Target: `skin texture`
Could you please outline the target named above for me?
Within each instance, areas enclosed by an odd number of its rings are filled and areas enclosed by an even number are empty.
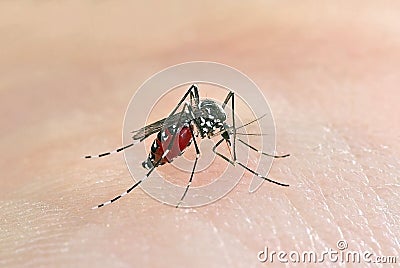
[[[338,239],[345,239],[351,250],[368,250],[376,255],[400,256],[400,160],[399,149],[400,109],[398,104],[400,77],[400,4],[394,1],[367,2],[363,1],[304,1],[297,3],[282,1],[269,1],[246,4],[206,1],[150,3],[145,6],[135,3],[107,1],[81,3],[77,1],[60,2],[46,1],[30,2],[2,1],[0,5],[0,121],[2,125],[0,171],[0,267],[188,267],[261,267],[256,254],[266,246],[271,250],[300,251],[335,249]],[[122,155],[92,160],[81,159],[84,154],[104,152],[120,145],[123,115],[129,100],[141,83],[151,75],[168,66],[192,60],[208,60],[224,63],[242,71],[254,80],[268,98],[277,125],[277,152],[291,153],[291,158],[275,161],[268,177],[289,183],[289,189],[266,183],[254,194],[247,193],[251,176],[245,175],[234,190],[218,202],[197,209],[178,209],[160,204],[138,189],[111,206],[92,212],[91,207],[125,190],[132,183]],[[200,181],[205,172],[195,177]]]

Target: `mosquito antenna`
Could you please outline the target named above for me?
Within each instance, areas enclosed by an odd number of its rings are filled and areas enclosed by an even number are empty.
[[[241,129],[261,119],[267,115],[268,114],[265,114],[260,117],[253,120],[239,127],[235,128],[231,127],[225,129],[230,132],[230,134],[234,133],[229,131]],[[255,136],[266,136],[269,134],[264,134],[254,133],[256,134],[248,133],[240,133],[236,132],[236,135],[240,135]],[[220,131],[216,133],[213,135],[217,135],[221,133],[223,131]]]
[[[262,115],[262,116],[251,121],[239,127],[235,128],[235,130],[237,130],[249,125],[265,117],[267,114],[266,114]]]
[[[98,158],[113,154],[120,152],[138,143],[132,143],[127,145],[126,145],[120,148],[116,149],[113,151],[108,152],[99,154],[100,155],[88,155],[83,158],[85,158],[89,159],[90,158]]]
[[[226,130],[230,131],[234,129],[235,130],[241,129],[253,123],[258,121],[266,116],[268,114],[265,114],[261,116],[260,117],[253,120],[239,127],[234,128],[232,127],[227,128]],[[269,135],[267,134],[248,134],[240,133],[236,132],[237,135],[247,135],[252,136],[250,135],[256,136],[260,136]],[[215,135],[221,134],[219,133],[222,131],[215,133]]]

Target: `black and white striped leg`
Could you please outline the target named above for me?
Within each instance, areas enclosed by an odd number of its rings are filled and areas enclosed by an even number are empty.
[[[238,137],[238,141],[239,141],[251,149],[263,155],[264,155],[275,158],[284,158],[290,156],[290,154],[280,155],[272,155],[261,151],[256,148],[245,142],[239,138]]]
[[[221,139],[221,140],[217,142],[213,148],[213,151],[215,154],[223,159],[233,165],[237,164],[249,172],[265,180],[278,185],[287,187],[289,186],[288,184],[284,184],[273,180],[261,175],[258,173],[249,168],[240,162],[236,160],[232,160],[227,157],[216,151],[216,149],[224,140],[225,139]]]
[[[195,161],[193,165],[193,166],[189,181],[186,187],[185,191],[180,200],[176,206],[177,209],[179,206],[182,202],[187,193],[192,182],[199,157],[200,157],[200,150],[199,150],[195,135],[194,134],[192,128],[190,128],[191,133],[196,152],[196,156]]]
[[[161,160],[163,158],[160,158],[160,159],[149,171],[145,176],[145,177],[137,182],[124,192],[121,194],[110,200],[106,202],[96,206],[91,209],[96,209],[110,204],[116,201],[129,193],[141,183],[146,179],[149,177]]]
[[[106,156],[120,152],[138,143],[132,143],[117,149],[113,151],[108,152],[97,155],[88,155],[83,158],[85,158],[89,159],[90,158],[98,158]]]

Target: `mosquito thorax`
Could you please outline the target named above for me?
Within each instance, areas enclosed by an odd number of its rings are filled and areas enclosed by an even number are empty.
[[[200,113],[196,119],[197,124],[200,128],[199,131],[202,137],[210,137],[214,135],[214,133],[224,131],[224,123],[227,117],[225,112],[223,108],[216,102],[212,100],[208,99],[203,99],[205,100],[200,101],[199,108]]]

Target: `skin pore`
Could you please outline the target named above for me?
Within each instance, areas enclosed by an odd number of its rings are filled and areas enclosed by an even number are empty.
[[[297,3],[282,1],[245,4],[207,1],[151,3],[145,6],[126,2],[21,2],[5,1],[0,4],[0,121],[3,128],[0,146],[3,156],[0,161],[2,176],[0,183],[0,266],[5,267],[166,267],[194,266],[199,267],[261,267],[256,254],[266,246],[271,250],[322,252],[328,248],[337,249],[336,242],[344,238],[351,250],[371,251],[374,255],[399,256],[400,219],[399,195],[400,159],[399,150],[400,110],[399,106],[400,62],[400,4],[383,0],[379,5],[360,1],[326,3],[311,1]],[[168,66],[192,60],[210,60],[230,65],[244,72],[262,89],[272,109],[277,129],[277,153],[291,153],[291,158],[275,160],[268,176],[291,185],[287,188],[265,182],[256,193],[248,194],[248,187],[252,176],[246,174],[232,192],[214,204],[194,209],[178,209],[158,203],[138,188],[113,205],[94,211],[89,208],[126,190],[133,183],[121,154],[90,161],[80,158],[88,153],[100,153],[120,146],[123,115],[130,98],[145,79]],[[199,173],[195,179],[207,178],[207,173]]]

